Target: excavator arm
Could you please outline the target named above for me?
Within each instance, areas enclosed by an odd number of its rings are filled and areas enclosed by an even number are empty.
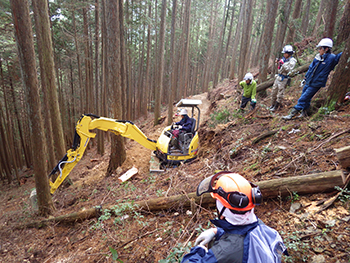
[[[95,129],[112,132],[115,134],[134,140],[143,146],[154,151],[157,149],[157,142],[148,138],[139,128],[129,121],[124,121],[101,117],[90,114],[86,114],[81,117],[76,126],[75,134],[72,148],[68,150],[66,154],[58,163],[49,175],[50,178],[59,171],[58,177],[54,181],[50,180],[51,194],[53,194],[69,174],[71,171],[81,159],[91,138],[94,138],[97,134],[91,131]]]

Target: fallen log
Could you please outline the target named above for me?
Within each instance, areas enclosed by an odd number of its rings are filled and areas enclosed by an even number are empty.
[[[279,196],[287,196],[295,192],[301,195],[328,192],[333,191],[335,186],[343,186],[345,182],[343,174],[341,170],[337,170],[327,172],[284,178],[268,180],[255,183],[260,187],[264,198],[273,198]],[[168,197],[163,197],[142,201],[134,202],[130,209],[133,209],[146,211],[175,210],[181,207],[191,207],[191,202],[201,206],[214,205],[215,203],[214,199],[208,193],[198,197],[193,191],[192,193],[179,195]],[[34,222],[24,225],[19,226],[18,228],[29,227],[42,227],[49,223],[64,223],[64,224],[77,222],[93,218],[98,218],[101,213],[104,209],[112,210],[117,204],[113,204],[107,206],[88,209],[78,212],[61,216],[48,218],[39,222]]]
[[[339,162],[343,168],[345,168],[350,167],[350,146],[345,146],[347,147],[337,148],[339,149],[334,149],[336,153],[337,159],[338,157]]]
[[[260,141],[266,138],[275,134],[279,131],[277,128],[276,130],[272,130],[265,133],[255,138],[252,142],[252,144],[256,144]]]
[[[257,86],[256,91],[259,92],[265,90],[273,85],[275,78],[272,78],[258,85]],[[308,69],[310,64],[306,64],[297,68],[293,71],[294,73],[289,77],[293,77],[299,74],[306,72]]]

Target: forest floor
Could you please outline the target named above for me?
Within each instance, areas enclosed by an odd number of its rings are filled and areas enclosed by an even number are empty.
[[[195,161],[167,170],[163,173],[149,173],[149,164],[151,152],[135,142],[128,140],[126,144],[127,160],[112,176],[105,177],[109,159],[109,144],[106,142],[106,153],[102,156],[97,154],[95,145],[91,147],[70,174],[72,185],[59,188],[53,196],[56,209],[53,216],[68,214],[97,206],[117,205],[113,215],[104,210],[101,217],[67,225],[53,223],[40,228],[23,228],[27,223],[43,219],[32,212],[29,197],[31,191],[34,187],[34,178],[31,170],[23,171],[20,186],[5,183],[0,185],[0,262],[158,262],[176,262],[189,249],[200,232],[210,226],[209,219],[214,218],[214,208],[198,207],[194,213],[180,205],[168,210],[159,212],[141,211],[136,207],[126,213],[125,201],[138,201],[193,192],[202,179],[211,175],[217,170],[227,170],[237,172],[253,182],[334,170],[342,170],[336,157],[334,149],[350,145],[350,133],[345,133],[328,141],[331,136],[350,128],[350,103],[334,111],[316,115],[325,97],[325,88],[318,93],[312,103],[312,115],[307,118],[285,121],[280,117],[287,114],[300,96],[299,77],[295,77],[286,93],[282,109],[275,114],[269,113],[270,99],[270,88],[265,99],[258,98],[256,111],[249,113],[248,109],[243,113],[238,111],[240,94],[237,88],[237,81],[225,81],[215,90],[192,97],[203,101],[201,108],[201,122],[199,130],[200,146],[199,156]],[[349,195],[342,193],[330,207],[316,215],[309,210],[320,200],[328,200],[337,193],[336,189],[330,193],[319,193],[302,196],[294,192],[288,197],[268,199],[254,210],[257,216],[267,225],[279,231],[289,251],[290,257],[284,257],[283,262],[350,262],[350,206]],[[147,117],[134,122],[150,139],[157,139],[167,122],[154,127],[151,113]],[[125,183],[119,183],[118,177],[134,166],[138,169],[138,173]],[[253,140],[261,134],[277,129],[277,133],[253,145]],[[306,152],[322,144],[319,148],[311,152]],[[345,176],[350,171],[343,170]],[[168,111],[164,108],[163,117]],[[304,153],[304,158],[297,158]]]

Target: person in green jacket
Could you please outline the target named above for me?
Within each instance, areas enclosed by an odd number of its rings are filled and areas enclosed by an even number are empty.
[[[242,89],[243,89],[243,93],[241,102],[240,109],[243,110],[246,106],[249,101],[250,103],[250,109],[252,110],[255,108],[256,104],[256,86],[257,86],[256,82],[253,78],[253,76],[251,73],[247,73],[244,77],[243,82],[242,80],[239,84]]]

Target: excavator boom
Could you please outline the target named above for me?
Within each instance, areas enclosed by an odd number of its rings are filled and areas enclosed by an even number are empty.
[[[143,146],[153,151],[157,150],[157,142],[148,138],[139,128],[129,121],[124,121],[101,117],[90,114],[86,114],[81,117],[77,124],[72,148],[68,150],[66,154],[59,162],[49,175],[50,177],[59,171],[58,177],[53,181],[50,180],[51,194],[53,194],[69,174],[71,171],[81,159],[91,138],[94,138],[97,134],[91,131],[95,129],[113,132],[113,133],[136,141]]]

